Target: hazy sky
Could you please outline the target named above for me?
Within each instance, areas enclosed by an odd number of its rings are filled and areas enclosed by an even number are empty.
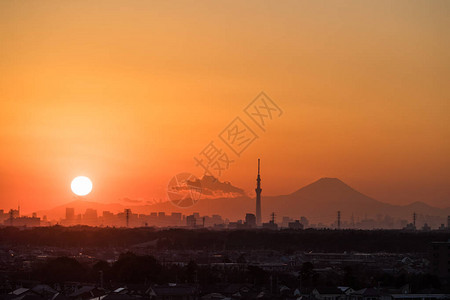
[[[165,196],[166,185],[173,175],[182,172],[202,174],[194,159],[212,140],[234,160],[221,178],[254,194],[257,157],[262,159],[263,195],[287,194],[321,177],[337,177],[363,193],[382,201],[398,204],[422,201],[439,206],[450,206],[450,1],[114,1],[0,1],[0,208],[8,209],[20,202],[23,210],[29,212],[62,204],[73,200],[69,182],[79,174],[92,178],[95,187],[88,199],[104,202],[114,202],[123,197],[148,200]],[[233,119],[239,116],[259,137],[237,158],[217,137]],[[243,110],[263,90],[283,111],[282,116],[269,122],[265,133],[247,118]]]

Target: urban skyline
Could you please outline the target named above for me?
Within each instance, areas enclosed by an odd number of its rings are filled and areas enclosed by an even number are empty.
[[[248,191],[254,191],[254,164],[257,156],[264,160],[265,196],[289,193],[321,177],[338,178],[377,199],[397,206],[419,201],[438,207],[447,207],[450,197],[450,147],[448,84],[449,20],[446,13],[450,8],[447,2],[419,2],[374,3],[366,6],[355,1],[342,8],[338,1],[324,6],[318,3],[289,1],[284,5],[272,2],[259,6],[250,4],[228,5],[201,1],[204,10],[185,3],[171,6],[163,3],[135,3],[136,9],[125,10],[119,2],[102,3],[92,10],[87,2],[63,6],[57,1],[51,0],[39,5],[16,5],[2,1],[0,11],[3,24],[0,34],[7,43],[3,46],[0,65],[2,98],[0,105],[1,173],[0,199],[4,207],[15,207],[19,201],[27,212],[54,207],[68,202],[73,198],[69,186],[72,179],[81,175],[91,178],[94,186],[90,196],[96,201],[105,203],[122,198],[151,200],[165,197],[167,184],[172,177],[181,172],[189,172],[201,178],[203,172],[193,159],[212,141],[233,161],[220,178]],[[229,135],[221,133],[228,125],[243,124],[252,130],[256,139],[239,156],[222,141]],[[263,91],[284,112],[266,118],[263,130],[244,110]],[[230,124],[238,117],[242,122]]]
[[[0,0],[0,273],[0,300],[450,300],[450,0],[326,0],[250,0],[240,1],[218,0],[102,0],[80,1],[40,0]]]
[[[386,204],[382,210],[374,213],[369,210],[360,211],[357,213],[351,208],[347,211],[344,201],[341,206],[336,206],[336,211],[338,218],[331,221],[318,217],[322,213],[307,214],[310,219],[317,220],[313,227],[317,227],[321,228],[328,227],[339,226],[341,218],[341,209],[346,215],[342,223],[346,228],[356,228],[369,229],[384,228],[388,229],[393,228],[405,228],[407,224],[415,224],[416,216],[419,215],[421,225],[430,226],[434,229],[444,228],[446,219],[445,211],[441,211],[437,208],[433,208],[421,203],[414,203],[404,207],[407,217],[404,212],[401,217],[397,215],[392,216],[385,212],[386,208],[390,211],[392,207]],[[173,213],[187,216],[200,213],[195,211],[195,204],[199,199],[185,207],[173,206],[154,207],[152,206],[163,204],[168,204],[172,202],[170,198],[165,201],[161,200],[152,202],[148,202],[143,206],[138,204],[143,201],[124,199],[132,204],[121,204],[115,203],[112,207],[105,210],[92,208],[101,203],[86,201],[89,197],[88,195],[92,188],[92,182],[87,178],[89,182],[88,192],[80,196],[76,196],[77,201],[63,205],[68,209],[75,209],[71,205],[94,206],[83,208],[87,211],[95,211],[96,215],[98,210],[107,214],[120,213],[120,210],[124,211],[136,209],[138,215],[145,215],[142,208],[146,207],[145,212],[149,209],[155,209],[146,215]],[[202,203],[207,203],[212,199],[222,199],[226,201],[231,197],[235,199],[242,199],[243,204],[246,198],[239,198],[239,196],[247,197],[243,190],[234,186],[229,182],[221,182],[220,179],[205,175],[203,178],[192,181],[195,189],[198,189],[197,196],[201,198]],[[256,218],[256,223],[260,228],[262,225],[262,221],[258,221],[258,214],[260,220],[269,221],[273,218],[272,214],[276,215],[278,197],[270,211],[266,211],[264,216],[261,218],[261,194],[260,159],[258,158],[257,173],[255,195],[256,206],[253,212],[246,207],[239,207],[239,201],[234,204],[236,209],[243,213],[232,217],[225,215],[224,220],[235,222],[240,220],[244,213],[253,213]],[[338,179],[328,178],[323,178],[305,187],[294,193],[294,195],[302,190],[310,188],[315,185],[316,192],[323,193],[328,197],[332,197],[337,194],[339,199],[344,199],[341,194],[346,190],[350,190],[353,196],[360,194]],[[35,218],[38,214],[48,224],[59,224],[62,219],[62,212],[56,217],[53,213],[50,218],[51,222],[47,222],[47,215],[44,210],[39,212],[25,213],[23,216]],[[297,206],[294,196],[294,206],[290,208],[290,213],[294,210],[299,210],[299,214],[279,215],[284,219],[295,220],[299,218],[304,208],[299,203]],[[205,213],[204,208],[202,212],[205,216],[212,215],[222,216],[220,206],[211,214]],[[18,210],[13,209],[9,210],[9,215],[20,213],[20,205],[18,205]],[[106,225],[98,222],[85,222],[82,224],[93,225]],[[8,215],[2,209],[3,220]],[[410,223],[410,214],[414,215],[414,220]],[[77,218],[81,221],[81,214],[77,214]],[[208,197],[212,193],[216,194],[213,198]],[[184,185],[192,179],[185,179]],[[187,189],[191,188],[179,186],[178,188]],[[141,222],[140,226],[146,225],[146,222]],[[221,196],[217,196],[216,192],[219,191]],[[446,213],[450,214],[450,210],[448,208]],[[401,206],[395,208],[402,210]],[[187,194],[189,198],[193,194]],[[325,205],[328,200],[325,197]],[[360,204],[364,206],[364,200]],[[203,191],[206,195],[201,195]],[[169,211],[164,209],[169,207]],[[430,213],[430,209],[435,211]],[[268,196],[269,199],[274,196]],[[78,192],[73,190],[75,194]]]

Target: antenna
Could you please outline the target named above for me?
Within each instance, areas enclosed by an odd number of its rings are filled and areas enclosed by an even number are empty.
[[[10,211],[10,226],[13,226],[14,212],[12,208]]]
[[[131,209],[125,209],[126,219],[126,227],[129,227],[129,222],[131,211]]]
[[[260,160],[258,157],[258,175],[260,175]]]
[[[274,223],[275,223],[275,219],[276,215],[275,212],[272,212],[271,215],[271,222]]]

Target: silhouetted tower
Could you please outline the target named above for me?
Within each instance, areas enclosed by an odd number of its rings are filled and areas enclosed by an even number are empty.
[[[416,229],[416,221],[417,215],[414,211],[413,216],[413,224]]]
[[[10,226],[13,226],[14,214],[14,212],[12,208],[9,213],[10,215]]]
[[[341,227],[341,213],[339,210],[337,213],[337,229],[339,229],[340,231]]]
[[[129,222],[131,213],[131,209],[125,209],[126,221],[126,227],[129,227]]]
[[[271,214],[271,223],[275,224],[273,223],[275,223],[275,219],[276,215],[273,211]]]
[[[257,186],[255,190],[256,192],[256,222],[257,226],[261,226],[261,221],[262,223],[261,216],[261,191],[262,191],[261,187],[260,168],[260,159],[258,159],[258,170],[257,181]]]

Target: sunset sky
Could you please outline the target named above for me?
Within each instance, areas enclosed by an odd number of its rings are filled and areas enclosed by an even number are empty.
[[[395,204],[404,204],[419,201],[442,207],[450,205],[450,1],[115,1],[0,1],[0,209],[8,210],[19,203],[25,213],[63,204],[73,200],[69,182],[78,175],[90,176],[94,187],[87,200],[118,203],[123,198],[150,200],[166,197],[166,187],[172,176],[184,171],[201,177],[202,171],[194,159],[212,140],[235,161],[220,178],[244,189],[254,195],[257,157],[262,158],[262,195],[288,194],[322,177],[336,177],[358,190],[378,200]],[[236,117],[240,117],[259,137],[237,158],[218,136]],[[284,112],[267,123],[265,133],[249,119],[243,110],[263,90]]]

